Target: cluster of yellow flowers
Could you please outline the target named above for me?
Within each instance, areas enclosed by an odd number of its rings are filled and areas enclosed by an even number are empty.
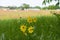
[[[31,26],[27,29],[27,26],[23,25],[19,27],[21,28],[20,29],[23,33],[27,32],[25,31],[28,30],[29,33],[33,33],[34,29],[35,28]]]
[[[25,32],[28,31],[28,33],[33,33],[34,31],[34,27],[32,26],[28,27],[24,25],[22,25],[21,24],[20,29],[23,33],[27,33]],[[28,23],[36,22],[37,19],[35,18],[28,17],[27,20]]]
[[[32,23],[32,22],[36,22],[37,19],[35,18],[31,18],[30,15],[27,19],[27,22]]]

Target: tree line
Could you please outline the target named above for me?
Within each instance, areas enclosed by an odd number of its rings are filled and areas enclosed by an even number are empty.
[[[28,4],[25,3],[20,6],[19,7],[15,6],[7,6],[9,7],[0,6],[0,8],[4,8],[15,9],[22,9],[20,10],[29,9],[36,9],[34,8],[39,9],[41,9],[41,7],[39,6],[32,7]]]
[[[51,6],[41,8],[40,6],[31,7],[30,5],[25,3],[18,7],[16,6],[7,6],[9,7],[0,6],[0,8],[4,8],[15,9],[22,9],[20,10],[29,9],[49,9],[47,10],[52,9],[50,10],[56,9],[60,9],[60,8],[59,4],[60,6],[60,0],[44,0],[42,4],[43,6],[45,4],[46,6],[46,3],[49,3],[53,1],[57,1],[56,5],[49,5]]]

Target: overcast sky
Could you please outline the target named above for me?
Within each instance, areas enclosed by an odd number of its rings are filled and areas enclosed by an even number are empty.
[[[0,0],[0,6],[20,6],[24,3],[29,4],[31,6],[40,6],[41,7],[48,6],[49,4],[45,5],[42,5],[43,0]],[[51,1],[50,5],[54,4],[55,4],[55,1],[53,1],[52,3]]]

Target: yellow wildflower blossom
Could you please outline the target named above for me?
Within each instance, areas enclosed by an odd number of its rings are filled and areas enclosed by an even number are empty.
[[[27,22],[32,23],[32,18],[30,17],[28,17]]]
[[[30,33],[33,33],[34,29],[34,27],[30,26],[28,29],[29,34]]]
[[[23,32],[27,31],[26,30],[26,26],[25,25],[21,25],[23,26],[20,26],[20,30]]]

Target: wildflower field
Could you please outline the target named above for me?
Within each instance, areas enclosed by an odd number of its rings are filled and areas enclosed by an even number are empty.
[[[5,11],[0,10],[0,40],[60,40],[60,14],[55,13],[57,14],[53,14],[49,11],[51,10],[46,10],[34,11],[28,10],[30,11],[13,11],[9,10]],[[57,10],[52,10],[55,11]],[[60,12],[60,11],[56,11],[59,12]],[[6,19],[8,20],[5,20]]]
[[[41,16],[37,17],[39,16],[34,17],[30,17],[30,16],[26,18],[14,19],[4,20],[0,20],[0,40],[60,40],[60,16],[58,15],[54,15],[52,16]]]

